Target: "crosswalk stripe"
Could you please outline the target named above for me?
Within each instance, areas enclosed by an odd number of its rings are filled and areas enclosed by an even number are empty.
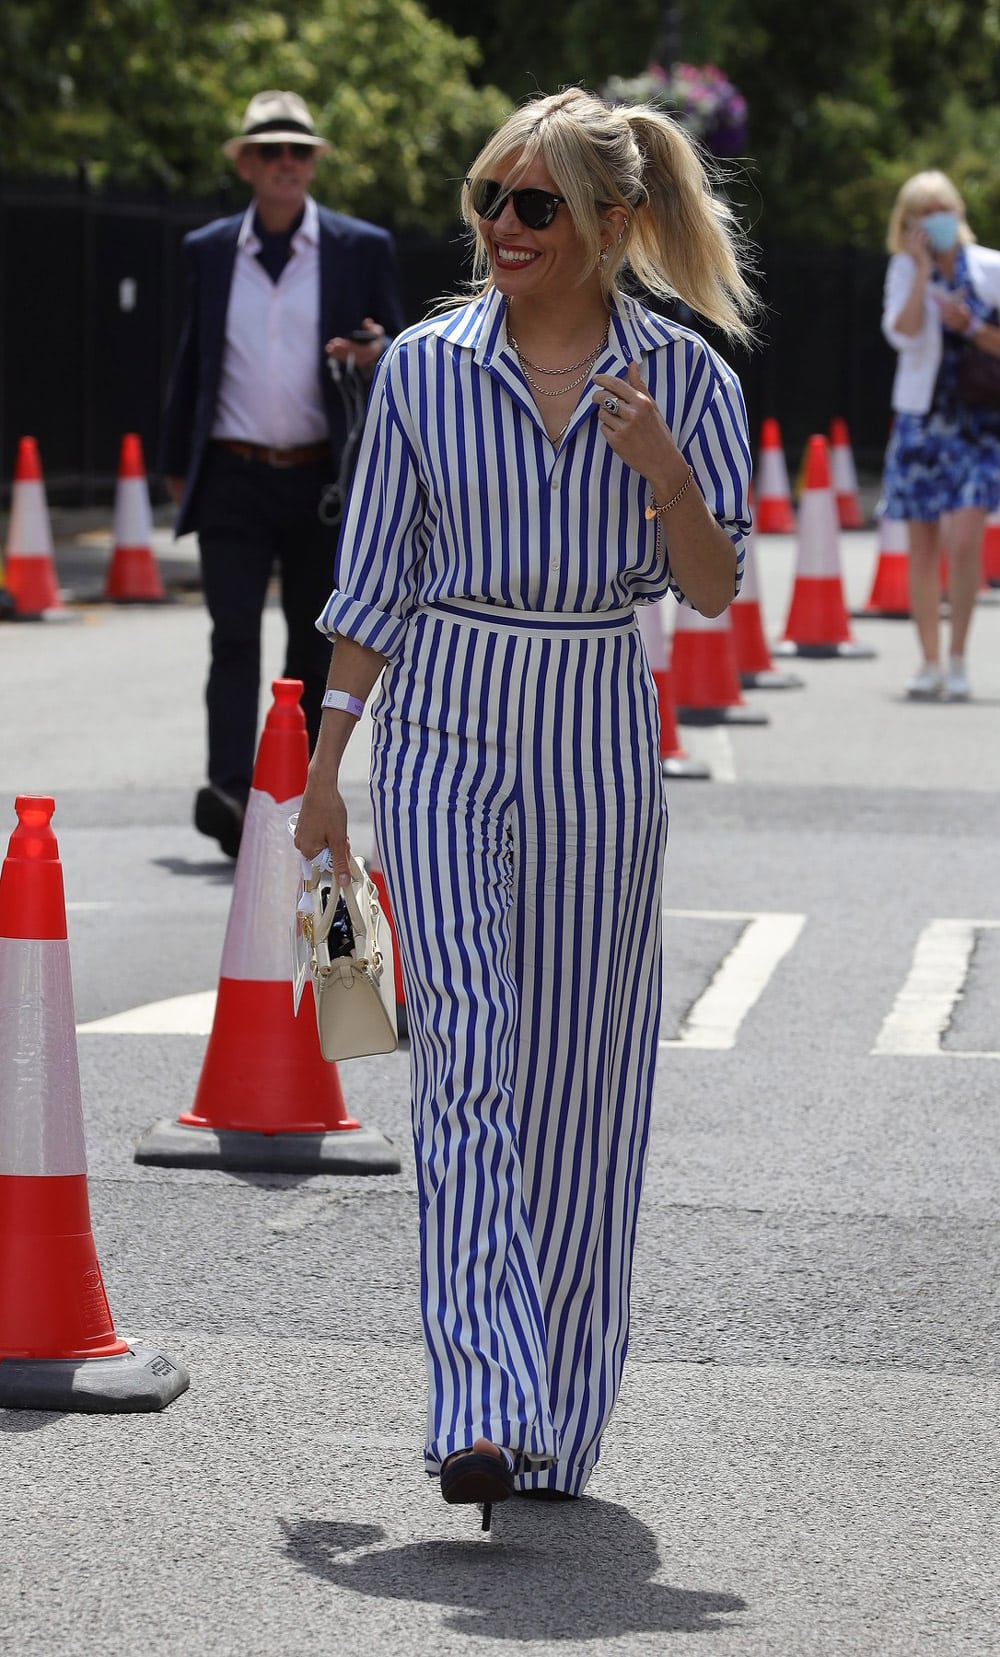
[[[741,919],[747,922],[736,943],[720,965],[708,987],[693,1005],[677,1038],[660,1038],[660,1048],[691,1048],[722,1050],[733,1048],[741,1024],[763,993],[778,964],[794,945],[805,923],[806,915],[775,913],[745,913],[722,911],[668,911],[664,913],[684,918],[723,919]]]

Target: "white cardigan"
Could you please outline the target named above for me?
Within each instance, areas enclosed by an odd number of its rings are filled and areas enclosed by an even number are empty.
[[[930,408],[942,352],[942,325],[939,309],[932,296],[932,284],[928,283],[925,293],[923,326],[915,336],[901,333],[892,326],[906,303],[916,274],[916,263],[910,254],[901,252],[891,256],[886,273],[882,317],[882,331],[889,344],[898,352],[898,358],[892,393],[892,408],[897,412],[925,414]],[[991,308],[1000,308],[1000,252],[969,243],[964,249],[972,285],[978,297]]]

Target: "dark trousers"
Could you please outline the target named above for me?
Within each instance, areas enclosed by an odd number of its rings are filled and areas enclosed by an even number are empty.
[[[256,749],[260,681],[261,625],[268,584],[276,564],[280,572],[281,602],[288,631],[283,676],[304,681],[302,703],[312,749],[316,740],[331,651],[330,642],[314,626],[333,587],[336,531],[321,522],[318,511],[322,490],[333,478],[332,463],[281,469],[212,449],[205,461],[199,493],[199,543],[204,596],[212,623],[210,667],[206,689],[209,782],[244,802],[250,789]]]

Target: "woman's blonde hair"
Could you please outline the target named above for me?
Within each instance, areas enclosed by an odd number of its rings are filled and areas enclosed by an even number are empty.
[[[740,269],[740,255],[750,266],[749,248],[729,206],[713,194],[708,166],[680,123],[649,106],[611,106],[577,87],[534,99],[518,108],[482,149],[470,168],[470,180],[493,176],[512,188],[535,159],[540,159],[566,202],[585,253],[584,281],[597,268],[607,296],[615,292],[617,275],[626,261],[645,290],[662,297],[677,297],[739,342],[750,343],[760,303]],[[466,182],[461,197],[462,214],[475,235],[474,274],[479,291],[489,285],[489,257]],[[627,223],[619,242],[610,246],[608,260],[601,264],[600,213],[613,205],[626,209]]]
[[[958,214],[959,222],[959,241],[968,245],[976,240],[967,222],[964,202],[956,187],[944,172],[937,170],[925,170],[910,177],[899,189],[889,220],[886,243],[889,253],[902,252],[904,233],[913,221],[932,211],[940,203],[945,203]]]

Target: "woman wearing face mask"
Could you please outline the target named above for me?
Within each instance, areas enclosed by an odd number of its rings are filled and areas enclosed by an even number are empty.
[[[966,641],[980,578],[982,533],[986,517],[1000,505],[1000,412],[972,407],[960,399],[957,388],[958,362],[967,345],[1000,356],[1000,330],[994,318],[1000,303],[1000,253],[976,245],[958,192],[944,173],[929,170],[913,176],[901,187],[889,221],[887,243],[891,256],[886,277],[882,325],[885,337],[899,354],[892,398],[895,419],[885,461],[883,515],[908,523],[911,607],[923,656],[922,666],[905,688],[910,698],[964,700],[970,695],[965,663]],[[947,671],[941,666],[939,638],[939,571],[941,550],[947,549],[950,617],[950,655]]]

